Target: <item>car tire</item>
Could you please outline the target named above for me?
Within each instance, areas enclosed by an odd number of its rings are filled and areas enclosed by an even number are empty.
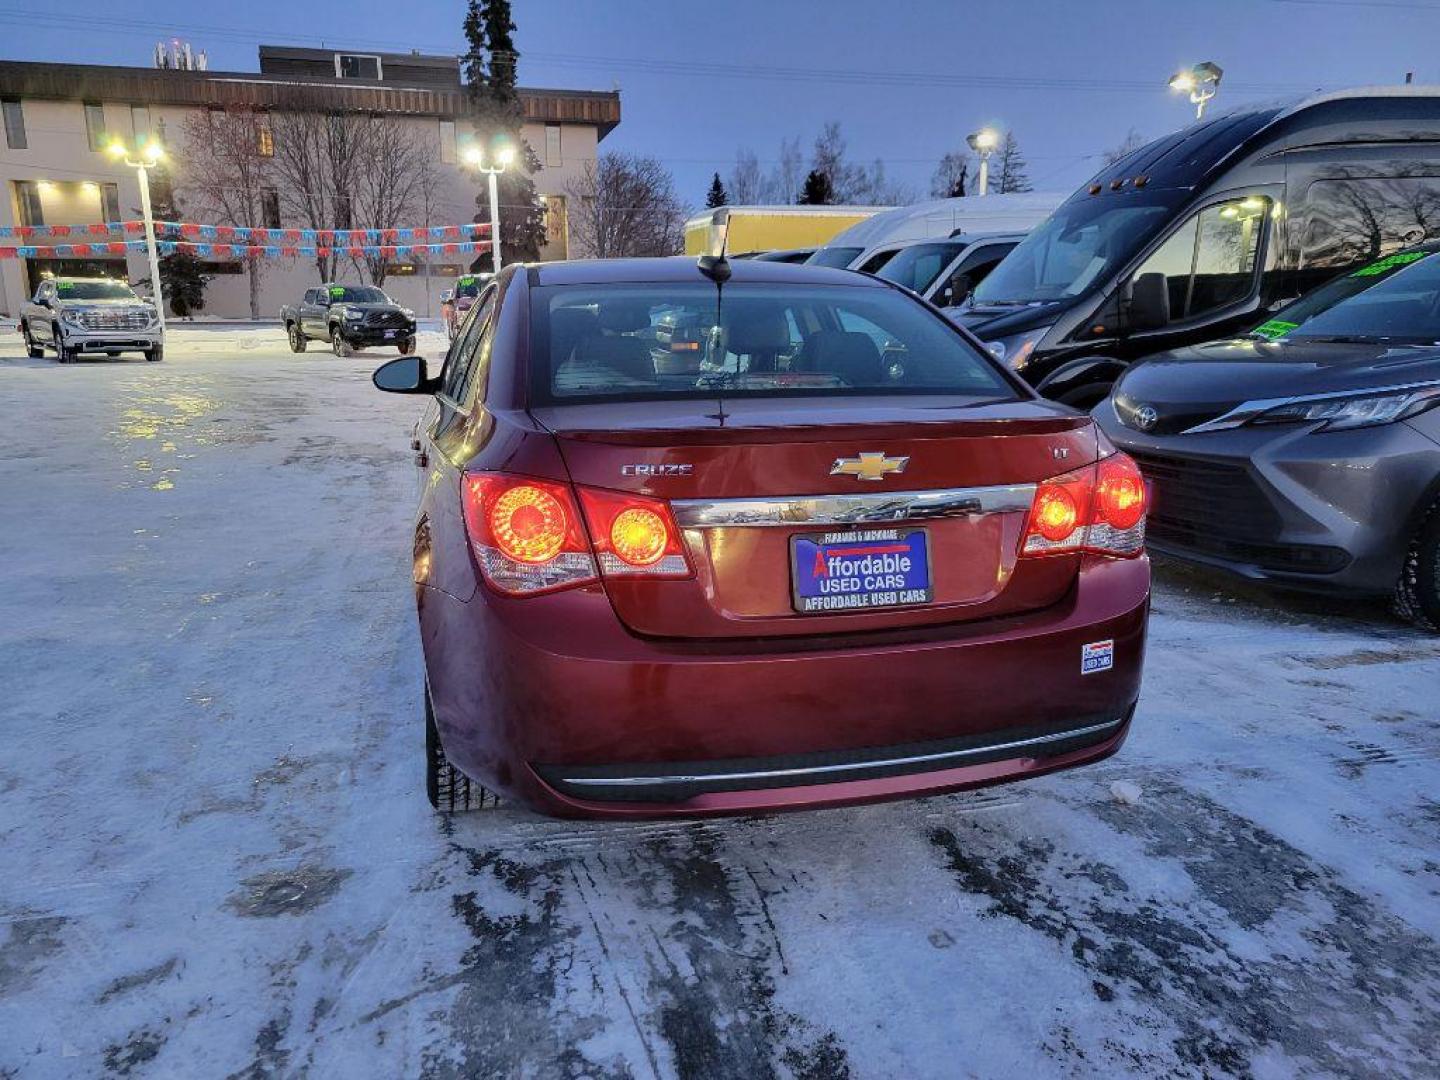
[[[298,323],[291,322],[287,328],[290,349],[292,353],[304,353],[308,346],[308,339],[302,331]]]
[[[1434,632],[1440,631],[1440,499],[1429,510],[1411,542],[1393,598],[1393,608],[1399,616],[1421,628]]]
[[[435,811],[447,814],[478,810],[498,805],[498,796],[472,780],[451,763],[445,754],[437,728],[427,686],[425,693],[425,740],[427,797]]]
[[[28,322],[22,324],[23,334],[28,358],[39,359],[44,357],[44,348],[33,340],[30,331]]]
[[[417,343],[415,337],[410,337],[398,343],[397,347],[400,354],[405,355],[411,354],[415,352]]]
[[[352,356],[354,352],[352,348],[345,340],[339,327],[331,327],[331,340],[332,350],[335,356],[344,358]]]
[[[163,360],[164,356],[164,349],[163,344],[157,344],[152,348],[144,351],[145,359],[150,362],[158,362]]]
[[[52,332],[57,361],[63,364],[76,362],[78,358],[78,350],[68,347],[64,342],[60,328],[57,324],[52,326]]]
[[[1057,399],[1060,403],[1085,412],[1089,411],[1105,399],[1112,388],[1112,384],[1097,383],[1084,385],[1073,389],[1062,395]]]

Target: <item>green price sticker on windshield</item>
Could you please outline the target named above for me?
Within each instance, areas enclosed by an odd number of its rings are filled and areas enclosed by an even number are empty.
[[[1278,319],[1268,321],[1254,329],[1251,333],[1273,340],[1283,337],[1298,326],[1298,324]]]
[[[56,283],[56,288],[58,292],[70,292],[74,290],[74,283],[63,281]]]
[[[1375,276],[1385,273],[1393,269],[1418,261],[1428,256],[1430,252],[1405,252],[1387,256],[1352,273],[1352,277],[1357,278]]]
[[[343,299],[345,292],[345,288],[341,286],[332,286],[329,290],[329,294],[332,299]]]
[[[472,275],[461,276],[458,283],[461,287],[470,286],[476,284],[476,278]]]

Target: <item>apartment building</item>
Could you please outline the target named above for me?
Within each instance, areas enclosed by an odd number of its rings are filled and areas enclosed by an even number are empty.
[[[439,179],[428,220],[384,222],[352,221],[354,227],[453,225],[472,221],[484,180],[465,164],[465,150],[477,137],[466,117],[465,95],[456,57],[260,46],[258,73],[0,61],[0,111],[4,138],[0,145],[0,225],[79,226],[139,217],[140,196],[136,172],[103,153],[114,136],[132,144],[162,132],[173,159],[170,169],[181,204],[185,200],[183,146],[176,143],[188,115],[201,110],[315,111],[394,116],[415,127],[416,143],[435,155]],[[598,145],[620,122],[619,93],[522,88],[523,135],[543,165],[533,178],[545,210],[547,239],[542,258],[565,259],[569,248],[566,189],[596,157]],[[12,316],[44,275],[94,273],[136,280],[148,276],[143,250],[127,254],[85,259],[0,259],[0,314]],[[438,314],[439,292],[468,265],[468,257],[432,255],[394,264],[385,280],[386,291],[423,314]],[[317,282],[315,265],[310,259],[283,257],[266,261],[261,294],[262,314],[270,314]],[[251,297],[241,262],[221,260],[210,263],[205,315],[248,317]],[[260,225],[299,228],[277,204]],[[343,259],[339,278],[359,281],[360,272]],[[275,153],[262,137],[256,153]]]

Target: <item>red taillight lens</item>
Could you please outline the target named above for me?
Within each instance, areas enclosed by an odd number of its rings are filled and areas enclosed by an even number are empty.
[[[1134,556],[1143,549],[1146,506],[1146,492],[1142,475],[1132,459],[1118,452],[1089,467],[1038,484],[1021,553],[1030,556],[1083,550],[1111,556]]]
[[[1087,550],[1113,555],[1135,555],[1143,548],[1147,507],[1147,494],[1144,481],[1138,466],[1128,455],[1117,453],[1098,462],[1094,517],[1086,543]]]
[[[1085,523],[1090,510],[1094,469],[1088,468],[1047,480],[1037,485],[1022,550],[1024,554],[1036,555],[1077,550],[1084,545]]]
[[[586,584],[597,579],[596,567],[573,494],[568,484],[493,473],[466,473],[462,479],[462,495],[467,533],[486,582],[499,591],[516,596]]]
[[[677,527],[665,501],[632,494],[586,488],[580,488],[580,496],[602,573],[607,577],[631,575],[686,577],[691,574]]]

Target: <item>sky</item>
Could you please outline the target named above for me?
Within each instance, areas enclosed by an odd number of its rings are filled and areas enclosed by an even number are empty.
[[[515,0],[522,86],[621,90],[622,122],[602,148],[652,155],[672,169],[681,199],[699,206],[713,171],[725,176],[742,147],[772,162],[783,138],[799,135],[806,153],[823,123],[839,120],[854,160],[884,160],[888,176],[924,196],[939,157],[963,146],[965,134],[987,124],[1015,132],[1037,189],[1067,191],[1086,181],[1104,152],[1134,131],[1153,138],[1191,120],[1192,108],[1165,86],[1173,71],[1207,59],[1226,71],[1214,108],[1347,86],[1400,82],[1412,71],[1416,82],[1440,83],[1440,3],[1409,0],[1089,0],[1085,3],[965,2],[961,0],[708,0]],[[255,71],[259,42],[451,53],[462,51],[460,0],[306,2],[248,0],[241,6],[200,5],[191,0],[79,0],[31,11],[0,0],[0,58],[147,65],[155,40],[178,35],[208,52],[212,69]]]

